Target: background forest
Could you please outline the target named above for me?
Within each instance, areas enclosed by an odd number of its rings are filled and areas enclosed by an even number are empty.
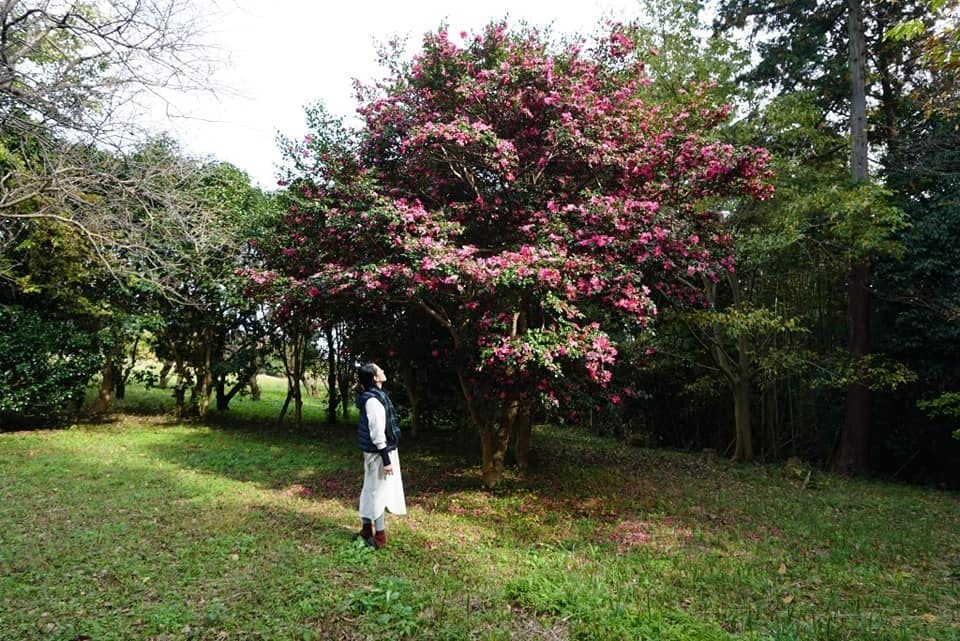
[[[175,139],[145,135],[122,115],[140,92],[202,87],[192,25],[178,20],[177,3],[67,3],[36,0],[0,6],[0,430],[46,428],[108,413],[131,380],[170,390],[170,410],[182,418],[227,414],[237,394],[257,395],[257,373],[286,377],[288,393],[278,420],[301,425],[304,394],[325,395],[328,422],[348,418],[354,365],[374,359],[386,369],[409,432],[471,428],[479,433],[485,485],[499,482],[509,443],[517,464],[525,467],[532,423],[571,424],[649,447],[707,449],[739,461],[799,459],[835,471],[960,488],[960,368],[960,144],[958,10],[954,2],[779,2],[724,0],[707,13],[698,2],[652,2],[582,38],[497,21],[459,38],[443,29],[428,33],[414,56],[386,48],[383,79],[360,88],[358,124],[330,115],[320,103],[306,110],[306,130],[278,140],[287,158],[279,189],[264,193],[234,165],[187,156]]]

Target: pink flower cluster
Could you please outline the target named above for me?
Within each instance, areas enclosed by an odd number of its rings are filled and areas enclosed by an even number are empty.
[[[694,275],[733,268],[729,239],[720,216],[705,210],[708,203],[739,198],[762,198],[771,194],[766,152],[718,142],[714,129],[729,116],[729,108],[712,104],[707,86],[693,86],[677,104],[653,103],[635,44],[639,36],[631,25],[613,25],[599,56],[585,55],[577,44],[555,50],[533,29],[513,30],[495,23],[476,35],[461,34],[458,45],[445,30],[425,36],[422,52],[384,84],[365,89],[359,112],[365,121],[362,149],[349,161],[311,154],[311,183],[297,192],[303,206],[292,210],[272,268],[310,286],[301,290],[314,301],[374,301],[415,306],[428,311],[461,347],[460,362],[469,363],[493,399],[533,389],[549,402],[558,402],[560,382],[607,387],[619,353],[600,319],[621,331],[644,329],[657,312],[652,293],[697,300]],[[352,163],[365,166],[348,182],[338,172]],[[294,149],[319,149],[319,136],[294,143]]]

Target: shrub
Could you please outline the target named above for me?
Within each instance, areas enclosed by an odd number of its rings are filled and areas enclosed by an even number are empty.
[[[0,306],[0,424],[9,425],[26,421],[53,424],[61,423],[77,413],[82,403],[87,384],[99,368],[102,360],[93,335],[78,328],[69,321],[54,320],[18,306]]]

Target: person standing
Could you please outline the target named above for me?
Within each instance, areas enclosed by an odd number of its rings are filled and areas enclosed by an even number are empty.
[[[361,521],[361,530],[358,536],[375,549],[383,548],[387,542],[385,523],[385,512],[401,516],[407,513],[398,450],[400,431],[392,402],[382,387],[387,378],[384,370],[374,363],[368,363],[358,369],[360,389],[356,399],[359,415],[357,435],[359,448],[363,453],[364,479],[359,502],[359,513]]]

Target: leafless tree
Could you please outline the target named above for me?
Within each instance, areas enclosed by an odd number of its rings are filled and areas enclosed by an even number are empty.
[[[129,134],[129,118],[144,92],[160,96],[169,90],[195,90],[207,87],[211,66],[207,48],[201,44],[201,23],[192,6],[185,0],[89,0],[82,2],[63,0],[0,0],[0,93],[2,100],[4,130],[28,131],[39,125],[83,139],[120,140]]]
[[[71,227],[112,274],[135,262],[139,277],[154,280],[163,291],[177,291],[168,250],[172,243],[218,244],[218,225],[197,206],[196,199],[183,195],[179,187],[192,182],[190,174],[197,171],[200,163],[175,161],[175,155],[150,156],[143,153],[145,135],[136,122],[144,105],[178,92],[208,89],[212,64],[208,49],[201,45],[201,21],[188,0],[0,0],[0,252],[24,233],[32,221],[42,219]]]

